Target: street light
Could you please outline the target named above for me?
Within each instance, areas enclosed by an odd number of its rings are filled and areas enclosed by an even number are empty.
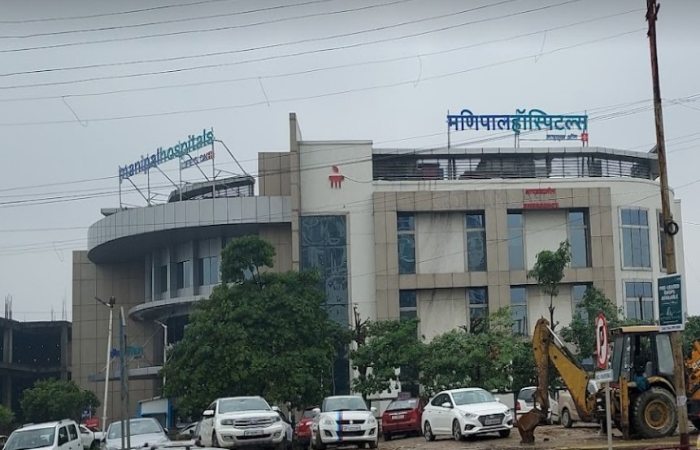
[[[105,381],[103,405],[102,428],[102,433],[106,432],[107,412],[109,378],[111,357],[112,335],[113,309],[116,301],[114,296],[110,296],[108,303],[96,296],[93,298],[103,305],[109,308],[108,338],[107,343],[106,368],[105,371]]]
[[[168,325],[160,321],[156,320],[153,321],[162,327],[163,327],[164,333],[163,356],[163,362],[162,364],[163,370],[165,365],[167,357],[168,335]],[[166,382],[166,377],[164,373],[163,378],[163,386],[164,386]]]

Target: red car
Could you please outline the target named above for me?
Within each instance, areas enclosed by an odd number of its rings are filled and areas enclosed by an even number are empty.
[[[298,448],[306,448],[309,446],[311,437],[311,426],[316,415],[313,411],[313,409],[318,407],[311,407],[305,409],[298,423],[296,424],[293,435],[293,439],[294,445]]]
[[[394,434],[409,434],[414,433],[421,435],[421,420],[424,402],[417,398],[395,399],[389,404],[382,416],[382,431],[384,440],[389,442]]]

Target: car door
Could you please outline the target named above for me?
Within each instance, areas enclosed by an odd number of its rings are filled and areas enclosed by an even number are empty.
[[[212,446],[212,435],[214,423],[214,417],[216,412],[217,402],[213,402],[213,403],[209,405],[205,411],[212,411],[215,413],[207,418],[203,415],[200,421],[201,424],[200,427],[199,435],[203,444],[207,446]]]
[[[445,393],[441,393],[433,400],[432,405],[434,408],[434,432],[437,434],[450,434],[451,431],[446,424],[449,422],[448,413],[448,408],[441,406],[445,403],[449,402],[449,396]]]
[[[71,439],[69,433],[68,426],[59,426],[57,440],[57,450],[79,450]]]
[[[83,450],[83,446],[81,436],[75,423],[67,425],[69,436],[69,448],[72,450]]]
[[[81,438],[81,442],[84,449],[89,450],[94,440],[94,433],[86,427],[84,425],[80,425],[79,428]]]

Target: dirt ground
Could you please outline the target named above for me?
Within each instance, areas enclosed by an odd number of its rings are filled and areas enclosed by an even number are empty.
[[[534,445],[521,445],[518,431],[514,428],[509,438],[500,438],[497,434],[478,437],[468,440],[457,442],[447,437],[441,437],[433,442],[426,442],[423,437],[402,437],[398,436],[388,442],[379,441],[379,450],[448,450],[467,449],[471,450],[558,449],[607,449],[607,436],[600,433],[600,428],[594,425],[575,424],[573,428],[568,429],[558,425],[544,426],[538,427],[535,432],[536,441]],[[668,448],[678,443],[678,436],[662,440],[624,441],[621,437],[620,433],[615,430],[613,434],[613,448],[630,450],[662,448]],[[692,450],[696,448],[697,433],[691,425],[690,441]]]

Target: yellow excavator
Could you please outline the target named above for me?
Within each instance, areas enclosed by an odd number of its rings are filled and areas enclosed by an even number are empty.
[[[642,325],[617,328],[611,331],[613,347],[610,367],[613,371],[613,380],[611,384],[611,412],[614,427],[621,431],[625,439],[636,438],[656,438],[670,435],[675,432],[678,422],[673,383],[673,372],[674,364],[669,333],[660,332],[658,326]],[[549,409],[548,388],[550,363],[568,388],[581,420],[604,422],[605,415],[603,390],[592,389],[591,377],[550,327],[546,319],[540,318],[534,330],[532,342],[538,377],[538,387],[535,397],[535,408],[521,417],[517,424],[523,443],[534,443],[534,429],[546,418]],[[691,355],[685,362],[687,383],[688,415],[694,426],[700,430],[700,341],[695,341]]]

